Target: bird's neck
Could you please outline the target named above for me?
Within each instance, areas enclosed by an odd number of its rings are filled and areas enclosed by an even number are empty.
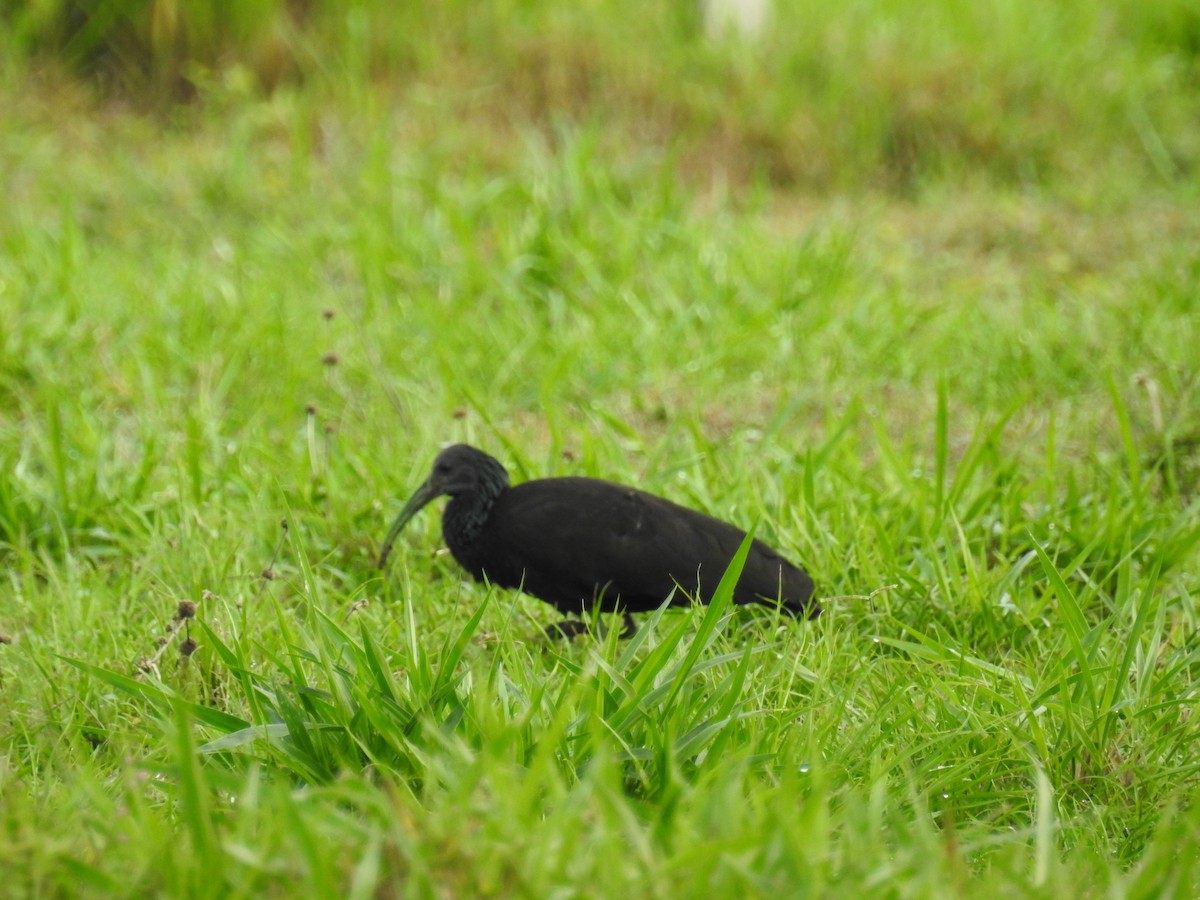
[[[478,487],[469,493],[452,496],[446,507],[443,518],[443,533],[447,543],[452,552],[471,543],[483,529],[497,501],[508,486],[508,475],[497,462],[494,471],[489,470],[482,479]]]

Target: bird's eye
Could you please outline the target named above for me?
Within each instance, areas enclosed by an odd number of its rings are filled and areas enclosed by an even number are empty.
[[[449,474],[451,469],[450,465],[445,462],[440,462],[435,464],[434,469],[435,474],[439,476],[445,476]]]

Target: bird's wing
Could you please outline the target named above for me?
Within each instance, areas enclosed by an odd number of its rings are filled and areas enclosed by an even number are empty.
[[[705,595],[711,594],[745,534],[732,525],[635,489],[593,479],[561,478],[527,482],[510,489],[494,510],[488,525],[496,551],[492,566],[516,567],[523,573],[525,590],[560,607],[590,603],[597,592],[603,591],[606,597],[620,595],[624,605],[632,610],[656,607],[677,584],[691,593],[699,585]],[[778,583],[777,568],[772,583]]]

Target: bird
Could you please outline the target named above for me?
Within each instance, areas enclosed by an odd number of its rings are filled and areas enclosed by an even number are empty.
[[[689,603],[688,594],[706,603],[747,534],[732,524],[633,487],[590,477],[551,477],[510,485],[509,473],[497,459],[473,446],[457,443],[438,452],[430,474],[402,508],[385,537],[377,565],[384,568],[395,540],[411,519],[431,501],[448,494],[442,522],[444,539],[455,561],[477,581],[520,590],[550,604],[566,617],[591,611],[618,612],[624,616],[623,638],[637,629],[629,613],[658,609],[673,591],[672,604]],[[775,604],[796,617],[816,618],[821,612],[809,574],[757,538],[752,543],[733,593],[734,604]],[[570,637],[587,629],[582,622],[569,620],[547,627],[548,634]]]

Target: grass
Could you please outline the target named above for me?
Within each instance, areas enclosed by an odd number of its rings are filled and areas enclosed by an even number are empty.
[[[355,57],[326,23],[327,61],[265,95],[235,66],[205,74],[198,102],[164,110],[78,82],[32,51],[4,64],[0,273],[0,866],[12,895],[871,895],[1190,896],[1200,890],[1196,699],[1200,454],[1194,55],[1183,4],[1033,7],[1046,41],[1016,53],[1018,28],[935,7],[921,24],[888,19],[869,3],[837,15],[823,6],[793,47],[775,33],[762,51],[690,41],[687,21],[658,22],[666,52],[623,40],[626,21],[601,4],[584,19],[529,4],[527,27],[501,28],[500,7],[461,32],[447,26],[395,57],[397,36],[370,26],[375,56]],[[714,606],[647,616],[635,639],[543,640],[552,612],[523,595],[470,585],[444,553],[432,509],[411,525],[384,573],[372,561],[389,521],[444,441],[471,440],[502,458],[517,478],[579,473],[627,481],[749,526],[813,572],[829,609],[816,624]],[[564,81],[585,49],[585,94]],[[951,76],[978,58],[978,78]],[[862,123],[833,128],[848,107]]]

